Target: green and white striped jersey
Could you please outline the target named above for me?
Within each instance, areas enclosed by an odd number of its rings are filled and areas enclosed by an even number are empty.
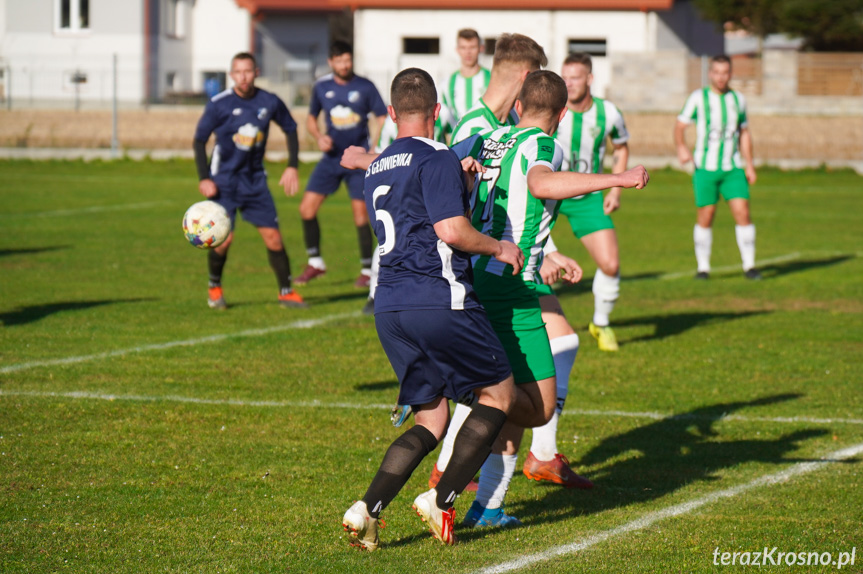
[[[694,163],[697,168],[709,171],[727,171],[743,167],[739,151],[739,142],[740,130],[748,126],[745,101],[741,94],[733,90],[721,95],[707,86],[693,92],[688,98],[677,120],[688,125],[694,120],[696,124],[696,144],[694,152]]]
[[[511,241],[521,248],[525,257],[522,279],[533,283],[542,261],[542,250],[558,212],[559,204],[558,200],[539,200],[528,191],[527,178],[528,171],[539,164],[556,171],[560,169],[563,158],[563,151],[557,142],[538,128],[520,128],[505,126],[482,135],[482,149],[478,158],[488,170],[478,176],[477,196],[472,215],[472,224],[477,230],[496,239]],[[475,272],[484,271],[500,276],[512,271],[506,264],[493,257],[476,255],[472,259]]]
[[[487,106],[481,97],[478,102],[464,115],[458,123],[451,137],[451,146],[471,136],[487,130],[494,129],[505,126],[513,126],[517,124],[519,119],[514,109],[511,110],[507,118],[504,122],[500,122]]]
[[[450,111],[452,118],[452,126],[456,125],[468,110],[474,106],[485,91],[490,80],[491,71],[481,66],[479,71],[473,76],[468,78],[463,76],[458,70],[449,77],[443,95],[443,103]]]
[[[568,109],[556,132],[555,137],[562,147],[564,152],[563,170],[584,173],[602,173],[604,157],[608,138],[615,144],[622,144],[628,142],[629,136],[622,114],[614,104],[593,96],[593,104],[586,112],[574,112]],[[579,200],[588,196],[583,195],[572,199]]]

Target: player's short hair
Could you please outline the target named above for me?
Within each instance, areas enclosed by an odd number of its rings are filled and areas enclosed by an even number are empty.
[[[558,74],[547,70],[540,70],[529,73],[526,77],[518,97],[522,105],[522,114],[535,113],[546,113],[557,114],[566,106],[568,94],[565,82]]]
[[[231,61],[232,63],[237,60],[250,60],[255,68],[257,68],[257,64],[254,55],[248,52],[239,52],[233,56]]]
[[[568,55],[565,59],[563,65],[580,64],[587,68],[588,72],[592,73],[592,59],[589,53],[582,52],[573,52]]]
[[[353,55],[353,49],[351,45],[347,42],[338,40],[332,43],[329,50],[329,58],[334,58],[341,55],[345,54],[349,54]]]
[[[711,65],[715,63],[721,63],[728,64],[730,67],[732,63],[730,57],[724,54],[720,54],[712,56],[709,60],[709,64]]]
[[[548,61],[543,48],[536,42],[527,36],[515,33],[510,34],[508,33],[500,36],[496,41],[493,60],[493,65],[498,66],[499,64],[510,63],[525,64],[535,71],[547,65]]]
[[[393,80],[391,86],[390,100],[397,117],[412,115],[421,115],[426,118],[431,116],[437,103],[437,94],[434,81],[427,71],[417,68],[408,68],[398,73]]]
[[[480,37],[478,33],[475,29],[469,28],[465,28],[459,30],[457,34],[458,39],[470,40],[474,40],[480,41]]]

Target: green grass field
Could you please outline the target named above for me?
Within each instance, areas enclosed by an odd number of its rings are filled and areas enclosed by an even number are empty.
[[[251,226],[240,224],[223,283],[230,310],[217,313],[206,308],[206,255],[185,243],[180,224],[185,207],[199,199],[191,161],[108,163],[0,161],[0,572],[503,572],[715,572],[714,553],[760,551],[854,553],[856,562],[841,571],[863,572],[863,227],[863,179],[850,172],[762,170],[752,201],[763,281],[750,283],[741,276],[732,220],[722,205],[715,225],[712,279],[696,283],[691,241],[694,209],[687,175],[656,170],[646,191],[628,191],[616,219],[622,254],[622,294],[612,318],[622,349],[614,355],[599,352],[586,330],[594,306],[589,284],[595,268],[564,224],[554,232],[559,248],[583,262],[585,281],[558,294],[582,341],[559,434],[560,450],[598,485],[592,491],[570,491],[529,482],[518,472],[506,506],[525,526],[510,530],[457,530],[461,544],[449,549],[434,541],[409,506],[423,489],[437,452],[427,459],[383,515],[382,550],[369,555],[349,549],[340,524],[344,510],[364,493],[389,442],[398,434],[387,419],[398,385],[377,340],[372,319],[359,313],[366,296],[351,285],[359,270],[356,237],[344,192],[326,204],[321,217],[329,274],[300,290],[312,306],[307,310],[281,310],[262,243]],[[295,274],[306,264],[296,199],[275,194]],[[839,565],[772,565],[767,572],[830,572]],[[474,495],[463,494],[456,506],[462,517]],[[723,570],[749,571],[738,563]]]

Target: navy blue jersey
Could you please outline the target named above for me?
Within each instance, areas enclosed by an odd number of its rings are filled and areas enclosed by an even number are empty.
[[[214,131],[216,142],[210,165],[210,175],[219,188],[236,188],[235,177],[241,174],[247,176],[264,171],[263,162],[270,122],[275,122],[287,133],[296,131],[297,125],[283,101],[276,95],[260,89],[249,99],[241,98],[231,88],[214,96],[207,104],[203,115],[199,120],[194,138],[206,142]]]
[[[417,309],[463,309],[481,307],[472,287],[470,259],[467,254],[451,247],[439,239],[433,227],[435,223],[456,216],[466,216],[468,201],[461,165],[455,154],[443,144],[429,139],[415,137],[396,139],[369,167],[365,176],[364,195],[368,211],[379,243],[380,267],[375,300],[375,313]]]
[[[327,135],[333,139],[333,148],[327,154],[333,156],[341,157],[343,151],[354,144],[369,149],[368,113],[378,116],[387,114],[387,109],[378,91],[372,82],[367,79],[354,75],[347,84],[340,84],[335,81],[333,74],[329,74],[319,79],[314,85],[309,110],[310,115],[317,117],[323,109],[327,127]]]

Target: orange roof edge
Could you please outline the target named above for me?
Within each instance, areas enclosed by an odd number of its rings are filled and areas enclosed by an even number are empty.
[[[253,14],[263,11],[340,11],[346,8],[354,10],[365,8],[400,9],[517,10],[565,10],[640,11],[644,12],[668,10],[672,8],[674,0],[483,0],[235,0],[238,6],[246,9]]]

